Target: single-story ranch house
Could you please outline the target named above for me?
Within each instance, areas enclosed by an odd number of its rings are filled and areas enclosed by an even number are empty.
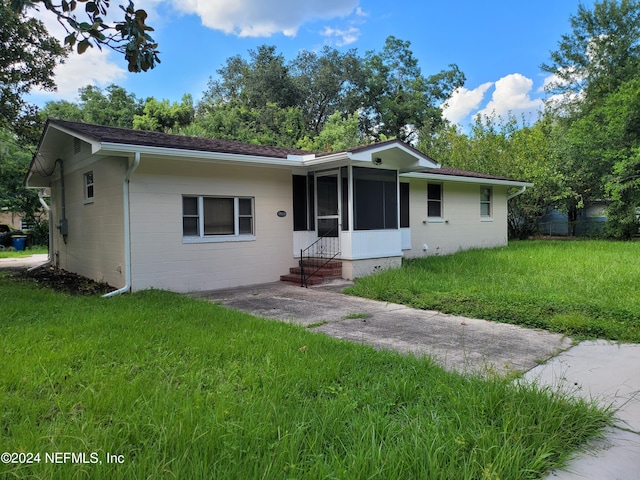
[[[332,153],[320,153],[55,120],[49,120],[46,125],[25,180],[28,187],[41,189],[41,200],[51,214],[50,260],[58,267],[118,287],[120,292],[153,288],[183,292],[209,290],[276,281],[299,263],[300,255],[311,245],[310,255],[328,255],[342,262],[342,277],[350,280],[382,268],[399,266],[402,258],[452,253],[462,249],[493,247],[507,244],[507,201],[532,184],[510,179],[441,167],[431,158],[401,141],[394,140]]]

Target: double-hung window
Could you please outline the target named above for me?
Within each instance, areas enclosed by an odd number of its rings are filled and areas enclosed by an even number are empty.
[[[492,187],[480,187],[480,215],[483,220],[490,220],[492,215]]]
[[[84,174],[84,202],[89,203],[93,202],[94,198],[94,182],[93,171]]]
[[[251,240],[255,239],[254,234],[254,202],[252,197],[224,197],[202,196],[182,196],[183,222],[183,237],[185,242]]]
[[[441,219],[443,215],[443,211],[442,204],[443,203],[442,194],[443,193],[442,184],[434,183],[429,183],[427,186],[427,217],[430,219]]]

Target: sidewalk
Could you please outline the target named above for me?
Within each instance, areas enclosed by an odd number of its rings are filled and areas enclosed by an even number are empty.
[[[26,257],[4,258],[0,259],[0,269],[9,269],[13,270],[26,269],[36,266],[44,264],[48,258],[48,254],[36,254]]]
[[[545,364],[528,371],[524,376],[524,381],[535,381],[583,398],[596,400],[601,406],[610,406],[616,410],[616,424],[611,428],[607,429],[606,436],[602,441],[592,444],[587,451],[582,452],[561,471],[552,472],[547,478],[551,480],[579,480],[590,479],[627,480],[640,478],[640,344],[617,344],[601,340],[583,342],[562,353]]]

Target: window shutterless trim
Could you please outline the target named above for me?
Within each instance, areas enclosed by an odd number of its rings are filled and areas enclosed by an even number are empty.
[[[480,216],[482,221],[493,221],[492,215],[493,213],[493,191],[492,187],[482,186],[480,188]],[[484,210],[489,210],[485,214]]]
[[[211,243],[241,241],[255,241],[255,228],[254,201],[253,197],[204,196],[188,195],[182,195],[183,243]],[[209,205],[209,208],[205,208],[205,202],[209,199],[232,200],[232,209],[233,233],[205,233],[208,228],[216,227],[212,222],[206,223],[207,209],[212,215],[215,210],[215,205]],[[196,207],[194,212],[192,201],[190,206],[184,201],[188,199],[197,199]],[[220,227],[224,228],[223,222]]]
[[[427,218],[429,222],[433,222],[444,221],[443,212],[443,184],[439,183],[429,182],[427,185]],[[430,196],[430,193],[437,193],[435,192],[430,192],[430,187],[438,187],[438,197]],[[437,212],[431,212],[432,209],[437,209]],[[436,215],[431,215],[431,213],[439,213]]]
[[[94,175],[92,170],[83,174],[84,204],[93,203],[95,196],[95,192]]]

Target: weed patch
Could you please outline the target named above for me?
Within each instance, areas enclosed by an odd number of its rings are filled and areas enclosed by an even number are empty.
[[[510,243],[509,247],[486,250],[474,250],[441,257],[428,257],[406,261],[400,269],[381,272],[358,280],[346,292],[354,295],[405,304],[415,308],[438,310],[443,312],[549,330],[574,336],[579,339],[598,338],[628,342],[640,342],[640,297],[636,289],[640,281],[640,264],[637,260],[640,249],[640,242],[578,241],[527,241]]]

